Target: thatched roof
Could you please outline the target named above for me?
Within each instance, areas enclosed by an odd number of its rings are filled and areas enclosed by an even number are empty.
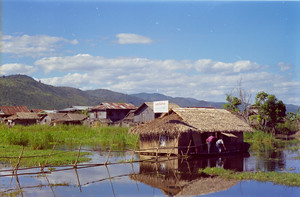
[[[37,113],[27,112],[16,112],[16,114],[8,117],[7,120],[39,120],[40,118]]]
[[[69,122],[84,121],[82,120],[86,119],[86,115],[82,114],[70,113],[48,113],[50,114],[46,114],[51,118],[52,121],[59,122]]]
[[[226,110],[222,109],[202,108],[176,108],[171,110],[167,114],[148,123],[132,128],[129,132],[144,135],[176,135],[182,133],[191,131],[206,132],[249,132],[253,129],[246,123],[235,115]]]

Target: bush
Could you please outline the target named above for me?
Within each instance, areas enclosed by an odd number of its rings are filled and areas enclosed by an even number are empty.
[[[289,135],[293,134],[298,131],[298,127],[296,121],[295,121],[288,120],[283,123],[278,123],[275,128],[277,134],[282,134]]]

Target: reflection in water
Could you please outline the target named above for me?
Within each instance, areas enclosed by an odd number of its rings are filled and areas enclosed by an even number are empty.
[[[288,187],[253,181],[246,181],[226,180],[216,177],[198,173],[198,168],[213,167],[219,167],[239,171],[274,170],[278,171],[283,165],[285,169],[293,168],[293,173],[300,173],[299,160],[293,159],[300,156],[300,151],[293,152],[287,151],[268,152],[268,155],[258,155],[249,157],[233,156],[220,157],[203,159],[198,157],[184,158],[175,158],[169,159],[160,157],[156,163],[156,160],[131,163],[118,163],[121,161],[130,161],[132,157],[132,152],[112,152],[107,167],[98,164],[104,164],[108,157],[108,152],[100,149],[92,149],[94,154],[91,161],[85,164],[80,164],[77,169],[72,166],[68,167],[54,167],[55,170],[42,175],[32,174],[23,175],[29,173],[39,172],[40,168],[23,170],[18,169],[18,177],[11,178],[11,172],[0,169],[0,196],[2,191],[13,192],[19,192],[19,196],[116,196],[161,196],[170,195],[195,196],[207,194],[210,196],[237,196],[251,194],[252,190],[256,190],[253,185],[262,187],[268,185],[268,189],[262,190],[261,195],[272,190],[278,190],[275,194],[282,195],[288,193],[286,196],[300,196],[300,187]],[[134,159],[139,160],[150,159],[146,157],[135,155]]]
[[[202,159],[198,157],[180,158],[175,158],[159,157],[156,161],[156,159],[149,161],[140,163],[139,173],[130,175],[130,178],[151,186],[157,188],[161,189],[164,194],[169,195],[200,195],[225,190],[240,182],[236,180],[226,180],[215,176],[211,176],[198,172],[199,168],[212,167],[220,167],[233,170],[242,171],[243,169],[243,157],[239,156],[228,156],[226,157],[221,157]],[[140,156],[141,161],[149,159],[149,156]]]
[[[295,151],[279,149],[270,149],[263,152],[256,153],[252,153],[251,157],[245,159],[245,171],[287,171],[295,173],[300,173],[300,168],[299,161],[297,165],[297,160],[295,159],[300,153],[300,149]]]

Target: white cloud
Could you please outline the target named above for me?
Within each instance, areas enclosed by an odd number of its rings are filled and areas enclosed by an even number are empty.
[[[13,63],[9,64],[5,64],[1,66],[0,67],[0,76],[2,73],[2,75],[19,74],[28,74],[26,75],[33,73],[37,71],[37,68],[33,66],[31,66],[24,64]]]
[[[254,71],[259,69],[260,67],[260,65],[254,62],[250,62],[249,60],[245,61],[239,61],[231,63],[227,63],[218,61],[214,61],[209,59],[202,59],[195,62],[195,67],[197,71],[202,72],[210,73],[211,72],[216,72],[224,74],[238,73],[245,72]]]
[[[263,90],[270,94],[274,94],[280,99],[290,101],[294,98],[299,97],[299,93],[290,98],[291,93],[300,83],[282,75],[271,73],[259,64],[247,60],[228,63],[206,59],[202,59],[194,61],[186,60],[156,60],[145,58],[119,57],[120,58],[108,58],[86,54],[79,54],[74,56],[60,57],[53,57],[43,58],[35,62],[35,65],[43,69],[48,72],[55,72],[68,73],[64,76],[44,79],[40,79],[45,83],[57,86],[70,86],[85,89],[89,88],[94,89],[103,88],[126,93],[153,92],[157,92],[172,96],[180,96],[213,101],[225,101],[225,94],[230,92],[237,87],[238,81],[242,78],[242,84],[245,89],[252,93],[253,99],[257,92]]]
[[[41,79],[41,80],[43,83],[55,86],[63,86],[76,87],[82,89],[83,89],[82,86],[83,88],[88,81],[89,83],[89,79],[88,74],[84,73],[86,74],[73,73],[73,74],[70,73],[62,77],[58,77],[46,78]]]
[[[8,35],[4,35],[2,38],[2,52],[5,53],[13,54],[22,57],[26,56],[33,57],[37,57],[47,54],[45,53],[53,52],[59,47],[58,43],[65,43],[74,45],[78,44],[78,40],[68,40],[64,38],[60,37],[56,37],[44,35],[36,35],[32,36],[28,35],[24,34],[26,35],[14,36]]]
[[[151,44],[153,42],[151,38],[144,36],[136,34],[128,33],[119,33],[121,34],[117,34],[116,36],[118,39],[118,43],[121,44]]]
[[[293,65],[289,64],[283,62],[279,62],[277,65],[280,69],[283,73],[284,72],[289,70],[293,67],[291,66]]]

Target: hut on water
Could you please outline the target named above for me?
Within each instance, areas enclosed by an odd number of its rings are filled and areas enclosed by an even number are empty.
[[[173,108],[165,115],[148,123],[131,128],[130,133],[140,134],[140,152],[148,154],[154,153],[159,154],[173,154],[177,155],[182,154],[197,154],[195,155],[207,154],[207,149],[206,140],[211,134],[219,138],[223,139],[227,152],[238,152],[243,151],[243,132],[251,132],[252,128],[246,123],[233,114],[228,111],[223,109],[203,108]]]

